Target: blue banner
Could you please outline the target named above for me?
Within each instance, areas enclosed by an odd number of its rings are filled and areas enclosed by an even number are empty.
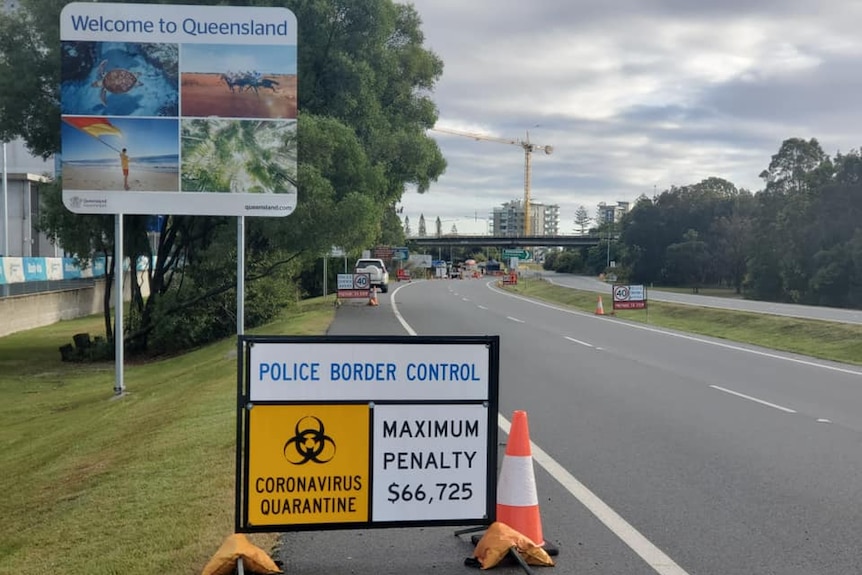
[[[93,277],[102,277],[106,275],[106,257],[101,257],[97,258],[94,258],[91,263],[93,271]]]
[[[30,257],[23,258],[23,268],[25,281],[48,281],[45,258]]]
[[[81,277],[81,272],[80,268],[76,264],[74,258],[63,258],[63,279],[77,279]]]

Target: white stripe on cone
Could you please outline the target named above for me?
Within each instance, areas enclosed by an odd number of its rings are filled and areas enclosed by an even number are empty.
[[[497,504],[521,507],[538,506],[538,498],[533,467],[532,456],[515,456],[505,455],[498,480],[497,497]]]

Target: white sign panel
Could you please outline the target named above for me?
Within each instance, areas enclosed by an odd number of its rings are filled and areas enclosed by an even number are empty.
[[[374,410],[373,443],[374,447],[373,470],[372,521],[464,519],[482,517],[486,503],[488,408],[482,405],[436,405],[377,405]]]
[[[62,8],[60,26],[61,50],[61,164],[64,206],[76,213],[286,216],[296,208],[297,28],[295,15],[286,8],[73,2]]]
[[[341,274],[341,273],[337,275],[337,289],[342,290],[349,290],[354,288],[354,274]]]
[[[405,345],[378,343],[278,343],[256,342],[250,348],[249,397],[251,401],[340,401],[363,400],[487,400],[489,387],[489,355],[485,344],[467,344]]]

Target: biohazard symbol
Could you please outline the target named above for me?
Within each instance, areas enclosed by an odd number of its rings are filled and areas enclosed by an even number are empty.
[[[326,463],[334,457],[336,449],[335,441],[325,434],[324,424],[320,419],[314,416],[304,416],[295,425],[295,435],[286,442],[283,449],[284,456],[289,463],[296,465],[303,465],[310,461],[320,464]]]

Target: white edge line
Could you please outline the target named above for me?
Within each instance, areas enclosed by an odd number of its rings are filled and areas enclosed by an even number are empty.
[[[531,441],[533,459],[541,466],[613,533],[618,537],[660,575],[689,575],[678,564],[645,537],[615,511],[600,499],[536,444]],[[394,297],[400,289],[411,284],[405,284],[394,290],[390,302],[396,317],[407,332],[413,336],[418,335],[400,314]],[[498,412],[498,425],[508,436],[511,426],[510,422]]]
[[[518,323],[525,323],[525,321],[511,316],[505,316],[507,317],[505,318]]]
[[[719,391],[726,393],[748,400],[773,408],[777,409],[784,412],[793,414],[797,413],[795,410],[772,403],[732,390],[711,384],[710,387]]]
[[[588,347],[592,348],[595,347],[591,344],[568,336],[564,336],[565,339],[578,344]]]
[[[661,575],[689,575],[676,562],[650,541],[577,479],[536,444],[531,441],[533,459],[540,465],[574,497],[584,505],[590,512],[639,556],[654,570]],[[498,414],[498,425],[508,435],[512,424],[503,416]]]
[[[697,337],[636,324],[614,319],[607,316],[597,316],[584,312],[553,305],[506,292],[493,286],[492,282],[485,285],[491,290],[500,294],[517,299],[539,306],[558,311],[614,323],[631,328],[706,344],[760,356],[799,364],[862,377],[862,371],[854,370],[780,355],[729,344],[708,340]]]
[[[400,313],[398,309],[395,297],[398,292],[409,285],[411,285],[409,282],[408,284],[404,284],[394,290],[390,298],[390,303],[394,314],[396,318],[400,323],[407,333],[412,336],[417,336],[417,332],[409,325]]]

